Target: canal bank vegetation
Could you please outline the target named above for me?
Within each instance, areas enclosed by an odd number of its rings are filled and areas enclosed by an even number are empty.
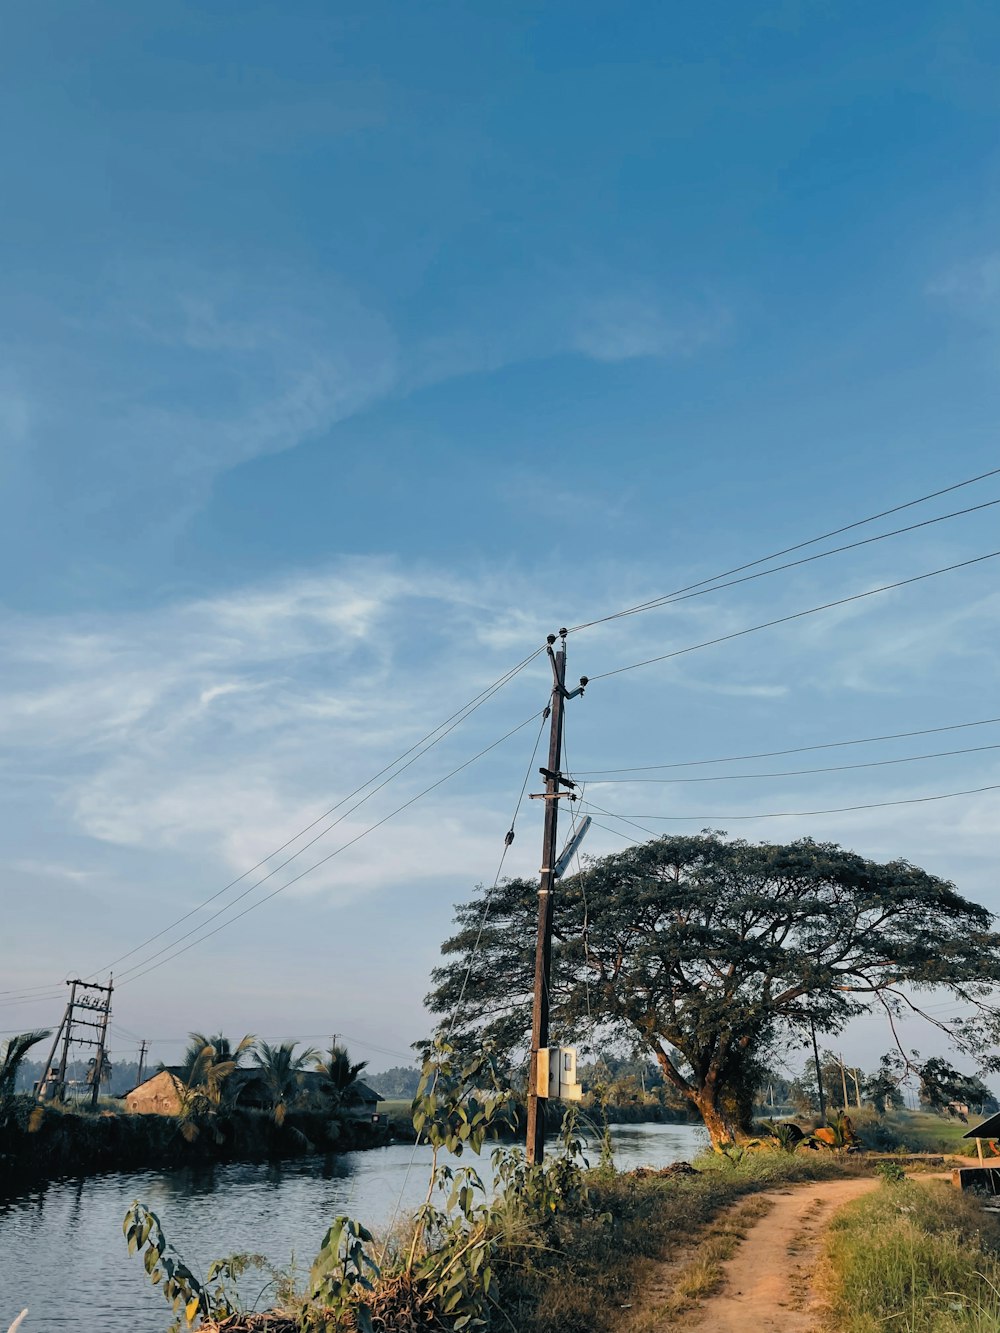
[[[176,1166],[213,1160],[272,1158],[373,1147],[387,1141],[389,1123],[373,1119],[360,1094],[373,1097],[358,1080],[365,1062],[353,1063],[346,1048],[335,1044],[323,1055],[310,1049],[297,1051],[293,1042],[270,1045],[247,1036],[232,1042],[221,1033],[211,1037],[193,1032],[182,1065],[161,1069],[126,1098],[102,1098],[95,1109],[73,1101],[37,1101],[33,1095],[13,1093],[18,1065],[40,1034],[25,1034],[0,1052],[0,1165],[5,1181],[22,1181],[101,1171]]]
[[[653,1264],[670,1252],[690,1254],[689,1287],[696,1267],[721,1262],[720,1237],[735,1245],[737,1229],[713,1222],[734,1202],[779,1183],[826,1178],[854,1168],[837,1154],[772,1150],[709,1155],[696,1164],[618,1174],[610,1161],[589,1170],[572,1114],[564,1123],[562,1149],[540,1166],[529,1166],[521,1150],[503,1145],[492,1152],[496,1189],[488,1195],[475,1168],[439,1161],[444,1150],[460,1158],[510,1128],[514,1105],[489,1049],[463,1060],[449,1045],[438,1042],[427,1061],[413,1106],[414,1126],[433,1149],[434,1161],[423,1206],[378,1236],[361,1221],[344,1216],[333,1220],[304,1283],[284,1279],[280,1303],[265,1313],[247,1312],[227,1276],[240,1256],[222,1260],[198,1277],[169,1245],[168,1224],[136,1201],[124,1222],[125,1237],[173,1308],[179,1327],[300,1333],[307,1330],[381,1330],[511,1328],[523,1333],[585,1333],[614,1324]],[[711,1255],[696,1250],[699,1239],[712,1240]],[[691,1297],[680,1290],[677,1310]]]
[[[833,1221],[828,1235],[824,1284],[829,1306],[828,1327],[838,1333],[880,1333],[889,1328],[907,1333],[1000,1333],[1000,1218],[984,1211],[982,1197],[961,1193],[942,1180],[894,1181],[890,1178],[876,1193],[847,1206]]]

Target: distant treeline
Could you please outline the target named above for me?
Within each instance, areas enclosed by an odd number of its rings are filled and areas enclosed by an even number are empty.
[[[366,1074],[365,1080],[372,1089],[379,1093],[382,1098],[394,1100],[413,1100],[420,1077],[420,1070],[406,1066],[395,1066],[381,1073]]]
[[[110,1082],[102,1080],[101,1091],[103,1095],[118,1096],[131,1090],[137,1085],[139,1069],[137,1061],[112,1061]],[[15,1091],[31,1093],[44,1074],[44,1061],[26,1060],[20,1063],[15,1076]],[[67,1063],[67,1081],[70,1097],[76,1090],[81,1097],[90,1094],[91,1089],[88,1079],[89,1066],[86,1061],[72,1060]],[[147,1064],[142,1077],[146,1077],[155,1072],[155,1066],[151,1067]],[[109,1065],[105,1061],[105,1075]]]

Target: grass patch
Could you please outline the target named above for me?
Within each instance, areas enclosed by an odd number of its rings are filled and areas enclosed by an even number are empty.
[[[735,1166],[713,1155],[700,1159],[696,1173],[677,1176],[591,1173],[591,1197],[596,1211],[610,1216],[609,1220],[563,1218],[550,1233],[544,1247],[518,1250],[498,1273],[506,1327],[522,1333],[589,1333],[618,1326],[626,1316],[634,1333],[641,1333],[670,1322],[719,1286],[723,1266],[754,1221],[766,1211],[767,1201],[748,1197],[770,1188],[796,1182],[835,1178],[851,1171],[851,1166],[830,1156],[757,1153]],[[627,1315],[639,1292],[643,1296],[641,1307]],[[679,1260],[671,1269],[664,1269],[664,1259]]]
[[[913,1151],[953,1153],[964,1155],[975,1155],[975,1143],[970,1140],[963,1141],[962,1137],[980,1118],[972,1116],[967,1123],[955,1118],[920,1112],[911,1112],[906,1114],[887,1118],[889,1125],[895,1128],[903,1142]]]
[[[409,1119],[412,1111],[412,1103],[410,1099],[380,1099],[377,1113],[395,1118]]]
[[[940,1181],[885,1185],[875,1193],[846,1207],[833,1221],[828,1238],[824,1283],[830,1307],[830,1327],[845,1333],[1000,1333],[1000,1220],[984,1211],[979,1200]]]

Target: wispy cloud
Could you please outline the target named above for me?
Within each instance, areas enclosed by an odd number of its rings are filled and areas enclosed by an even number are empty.
[[[681,303],[674,309],[652,298],[625,294],[619,294],[587,301],[582,304],[572,340],[572,348],[597,361],[618,362],[641,358],[672,358],[689,356],[724,337],[732,325],[732,314],[724,308],[687,308]]]
[[[992,328],[1000,327],[1000,251],[987,253],[957,264],[943,272],[928,283],[927,292],[929,296],[946,302],[960,313]]]

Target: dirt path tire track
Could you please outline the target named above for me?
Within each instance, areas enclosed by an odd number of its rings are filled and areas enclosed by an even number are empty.
[[[842,1180],[815,1182],[767,1192],[764,1196],[775,1205],[751,1230],[733,1258],[725,1265],[726,1279],[724,1288],[695,1311],[688,1325],[701,1333],[818,1333],[819,1303],[813,1283],[824,1230],[835,1210],[875,1188],[877,1180],[854,1178]]]

